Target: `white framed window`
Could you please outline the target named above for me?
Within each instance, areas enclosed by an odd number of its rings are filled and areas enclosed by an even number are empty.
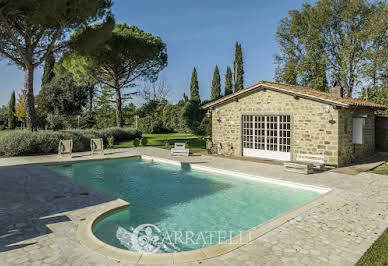
[[[365,118],[361,117],[353,117],[353,122],[352,139],[352,143],[355,144],[363,144],[363,137],[365,121]]]

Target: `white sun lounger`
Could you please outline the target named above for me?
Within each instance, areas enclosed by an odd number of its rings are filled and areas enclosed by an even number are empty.
[[[188,156],[189,154],[189,148],[188,150],[185,146],[185,143],[175,143],[174,148],[171,149],[171,155],[181,155]]]

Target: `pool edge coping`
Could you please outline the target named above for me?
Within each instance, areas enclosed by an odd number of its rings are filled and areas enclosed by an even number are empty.
[[[130,206],[130,203],[121,199],[117,199],[104,204],[105,206],[100,210],[92,214],[80,223],[76,232],[77,238],[84,246],[102,255],[119,261],[123,260],[130,263],[143,264],[170,264],[194,262],[221,256],[243,246],[247,245],[265,234],[294,219],[306,211],[325,202],[327,197],[335,192],[340,192],[340,189],[333,189],[307,185],[275,179],[251,175],[239,172],[225,170],[210,167],[194,165],[189,165],[192,169],[211,172],[213,171],[234,176],[238,174],[246,179],[257,178],[256,181],[263,182],[292,187],[293,185],[302,186],[300,189],[315,191],[314,189],[325,189],[322,193],[314,199],[288,211],[261,224],[251,228],[232,238],[219,244],[204,248],[188,251],[173,253],[145,253],[135,252],[118,248],[107,244],[98,239],[93,232],[93,225],[104,216]],[[139,156],[146,160],[153,160],[156,162],[168,163],[180,166],[182,162],[142,155]]]

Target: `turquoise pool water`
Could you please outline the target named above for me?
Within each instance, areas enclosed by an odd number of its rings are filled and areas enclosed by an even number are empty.
[[[99,161],[52,167],[57,172],[73,178],[81,183],[92,186],[131,203],[129,208],[114,213],[96,223],[93,229],[94,234],[101,240],[116,247],[137,251],[160,252],[175,252],[192,250],[217,244],[294,208],[317,197],[320,193],[252,181],[210,173],[191,170],[184,165],[180,167],[143,160],[139,158],[120,159]]]

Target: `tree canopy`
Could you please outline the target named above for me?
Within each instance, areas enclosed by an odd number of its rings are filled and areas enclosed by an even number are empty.
[[[281,20],[277,30],[276,37],[281,49],[281,54],[275,57],[278,67],[275,75],[276,81],[296,85],[307,86],[318,90],[327,91],[329,85],[337,81],[345,88],[346,96],[353,97],[355,91],[360,91],[362,87],[378,87],[380,91],[386,83],[387,77],[388,47],[387,43],[388,19],[388,5],[383,1],[369,2],[365,0],[319,0],[313,5],[305,3],[300,10],[289,10],[289,16]]]
[[[66,37],[69,31],[78,29],[79,27],[96,20],[104,17],[107,13],[111,5],[111,0],[87,0],[83,1],[73,0],[0,0],[0,54],[1,58],[6,58],[14,64],[24,70],[25,76],[24,94],[25,98],[27,127],[30,130],[36,130],[36,118],[34,100],[33,83],[34,69],[46,60],[49,55],[58,51],[66,47],[70,44]]]
[[[135,86],[135,81],[141,79],[155,81],[160,71],[167,66],[167,49],[161,38],[145,32],[136,26],[129,26],[125,24],[115,24],[109,33],[109,24],[105,25],[97,24],[90,28],[85,29],[74,36],[75,39],[86,34],[100,34],[105,36],[99,43],[87,48],[81,46],[75,47],[68,53],[64,55],[63,66],[75,75],[75,79],[80,81],[91,80],[114,90],[116,99],[116,118],[117,126],[123,127],[122,108],[122,97],[121,90],[127,88]]]
[[[243,60],[242,47],[240,43],[236,42],[235,46],[235,50],[234,69],[234,91],[237,91],[243,88],[244,86],[244,69]]]
[[[191,100],[195,100],[200,101],[199,90],[199,86],[198,82],[197,71],[195,67],[194,66],[193,71],[191,76],[190,89],[190,98]]]
[[[230,94],[233,93],[233,77],[232,72],[230,66],[227,66],[227,68],[225,76],[225,96]]]
[[[221,83],[219,70],[217,64],[216,66],[213,75],[212,85],[211,90],[211,100],[215,100],[221,97]]]
[[[13,91],[11,95],[10,101],[8,107],[8,128],[11,129],[15,129],[16,127],[15,107],[16,103],[15,92]]]

